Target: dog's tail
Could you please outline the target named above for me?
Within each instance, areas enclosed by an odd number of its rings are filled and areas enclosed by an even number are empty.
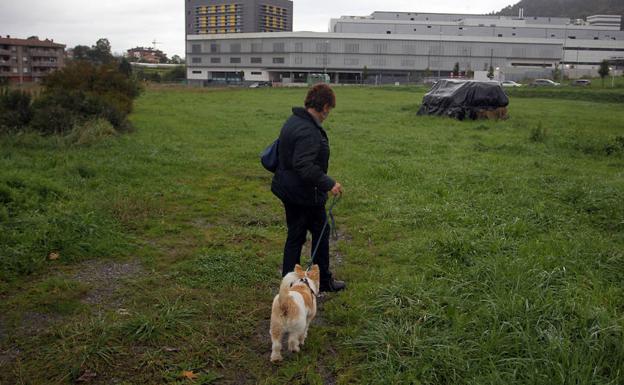
[[[289,286],[287,285],[281,285],[279,293],[278,302],[279,306],[282,316],[287,316],[289,311],[289,302],[290,298],[289,291]]]

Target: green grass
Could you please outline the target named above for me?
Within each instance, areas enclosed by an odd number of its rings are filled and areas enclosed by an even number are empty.
[[[131,119],[137,131],[87,144],[27,135],[0,139],[0,383],[72,383],[88,370],[98,375],[91,383],[153,384],[186,383],[180,372],[190,369],[201,376],[195,383],[325,384],[329,383],[512,384],[621,384],[624,380],[624,111],[621,104],[593,98],[591,89],[573,101],[565,93],[511,98],[510,120],[465,122],[416,115],[424,88],[336,88],[338,104],[326,124],[332,148],[330,174],[343,184],[347,193],[335,210],[340,238],[332,244],[336,275],[349,283],[348,291],[325,298],[304,350],[277,366],[269,364],[270,342],[268,334],[271,301],[278,288],[285,227],[282,207],[269,190],[270,176],[259,164],[258,153],[274,139],[293,106],[302,104],[305,89],[206,90],[188,89],[151,89],[139,99]],[[104,266],[136,263],[139,267],[119,276],[102,267],[85,274],[85,262],[98,260]],[[51,251],[60,253],[57,261],[46,258]]]

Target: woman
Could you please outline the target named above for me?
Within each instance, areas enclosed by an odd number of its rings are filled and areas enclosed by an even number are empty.
[[[335,94],[327,84],[317,84],[308,91],[303,108],[297,107],[292,109],[293,114],[285,123],[280,133],[278,150],[279,164],[272,181],[271,191],[283,202],[285,208],[288,233],[284,249],[283,276],[292,271],[296,264],[300,263],[301,249],[306,240],[307,231],[311,232],[313,249],[320,241],[313,263],[320,266],[320,291],[340,291],[346,287],[345,283],[334,279],[329,269],[329,226],[321,233],[326,220],[325,206],[328,191],[334,196],[342,194],[342,186],[327,175],[330,152],[328,137],[321,124],[326,120],[330,112],[336,105]]]

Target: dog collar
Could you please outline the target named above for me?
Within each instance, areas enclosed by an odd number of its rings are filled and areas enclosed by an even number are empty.
[[[315,293],[314,289],[311,287],[309,282],[307,278],[303,278],[303,279],[298,280],[306,285],[313,295],[313,296],[317,297],[318,296],[317,293]],[[292,282],[290,285],[291,288],[293,286],[295,282]]]

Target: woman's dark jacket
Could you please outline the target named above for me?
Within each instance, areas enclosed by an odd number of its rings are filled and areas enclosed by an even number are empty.
[[[279,164],[273,178],[271,188],[272,192],[286,204],[291,204],[311,206],[323,206],[327,199],[327,192],[333,188],[335,181],[327,175],[330,152],[328,138],[326,132],[304,108],[294,107],[292,116],[284,124],[280,133],[278,150]]]

